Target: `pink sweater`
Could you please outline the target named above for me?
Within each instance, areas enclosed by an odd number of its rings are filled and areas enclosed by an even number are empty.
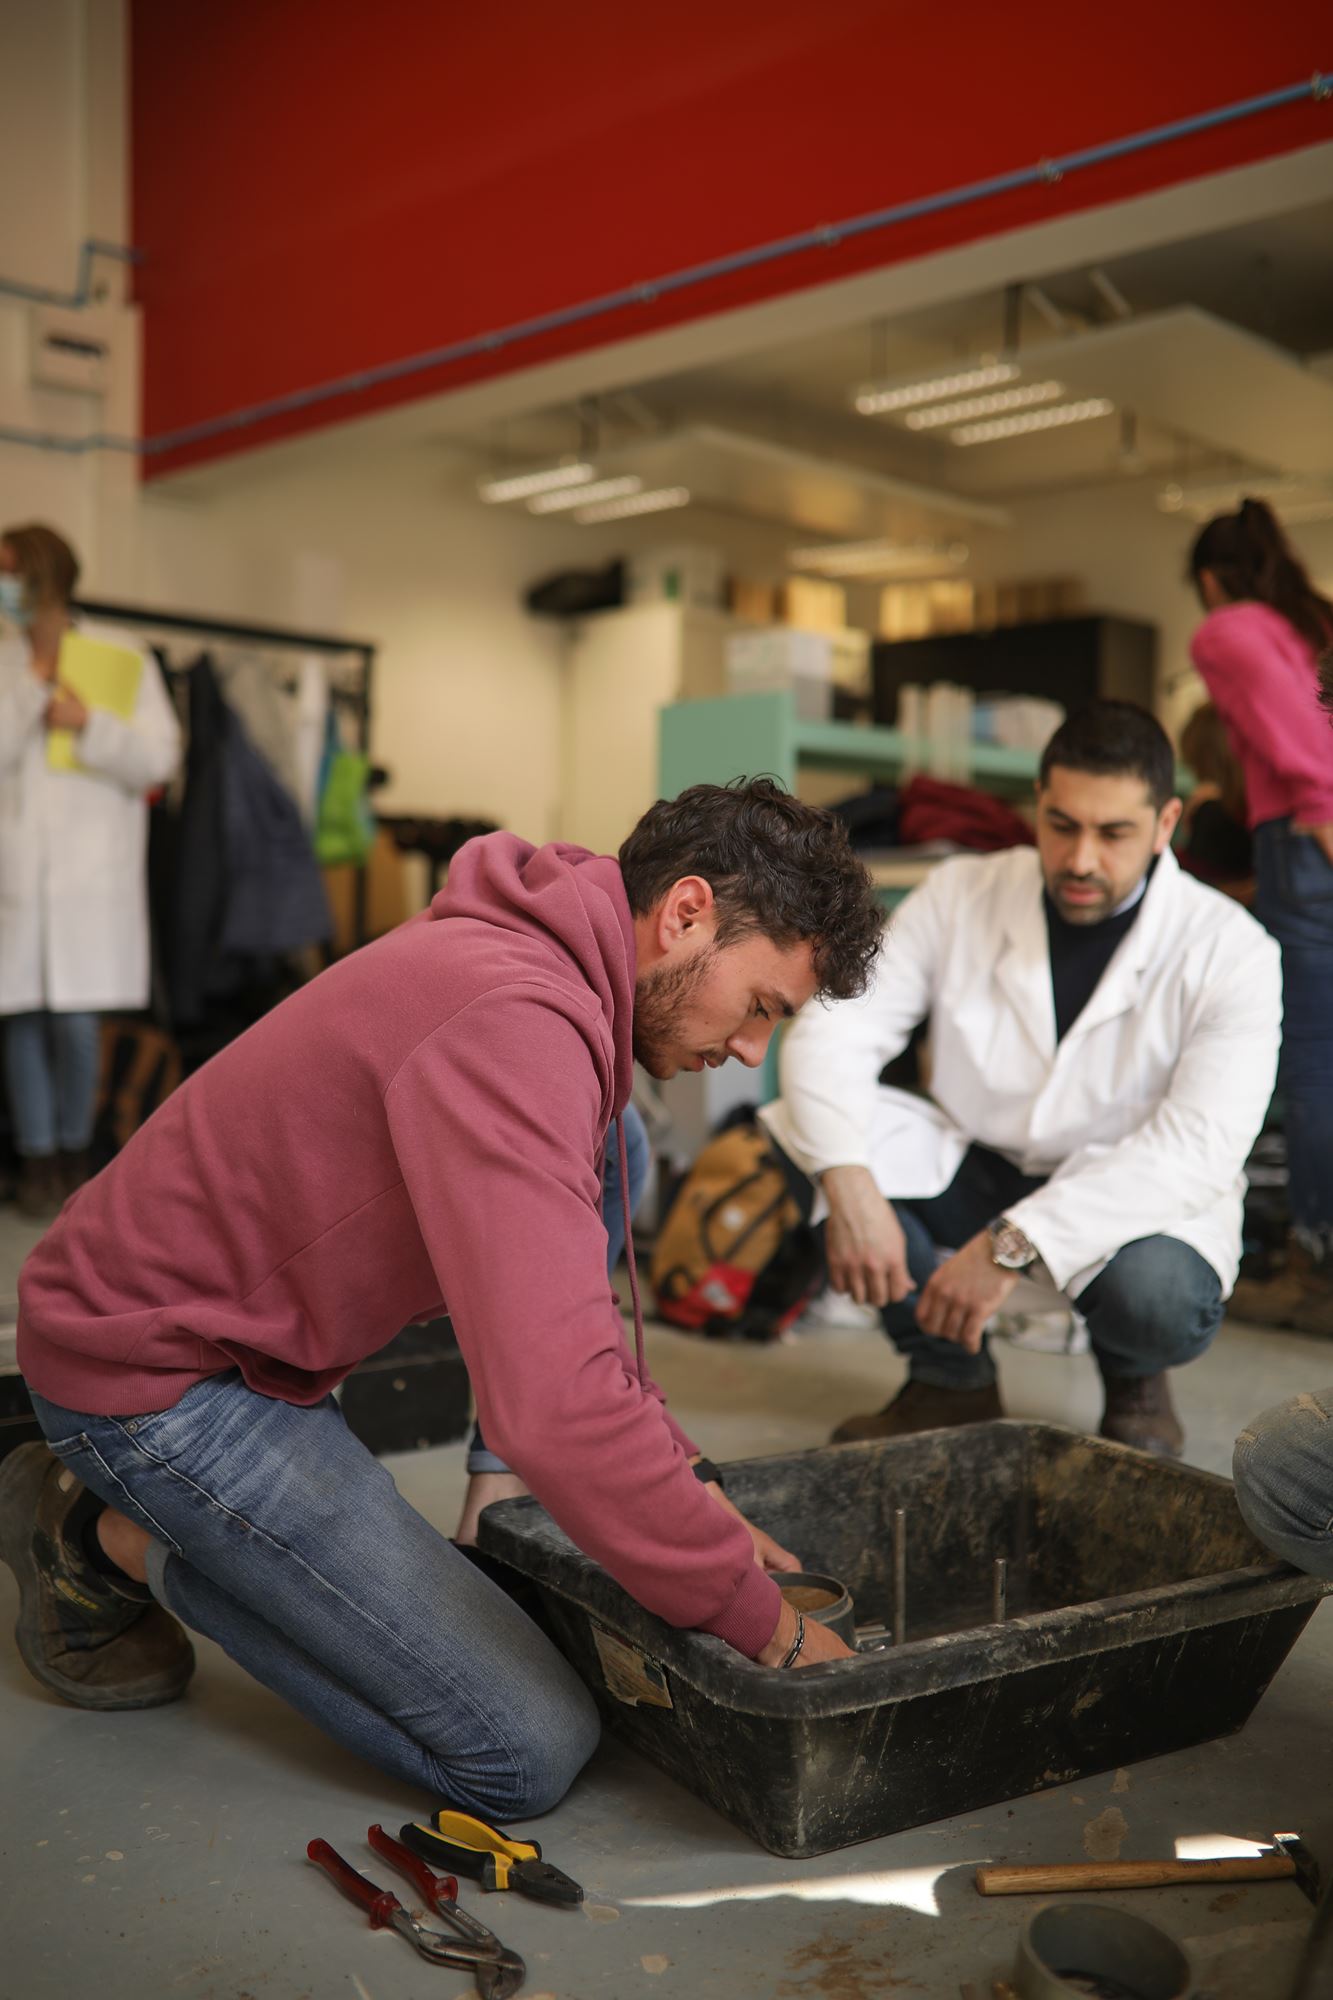
[[[1245,774],[1250,826],[1287,816],[1304,823],[1333,823],[1333,730],[1319,702],[1318,666],[1310,646],[1280,613],[1259,602],[1237,602],[1212,611],[1198,628],[1191,644],[1191,656],[1229,733]]]
[[[747,1529],[697,1482],[686,1458],[694,1450],[630,1355],[606,1279],[599,1165],[610,1123],[629,1097],[636,942],[616,862],[498,833],[467,844],[429,911],[319,976],[189,1079],[69,1205],[29,1258],[20,1280],[19,1366],[38,1394],[75,1410],[118,1415],[170,1407],[199,1379],[235,1366],[254,1390],[296,1404],[312,1404],[410,1321],[450,1311],[487,1438],[575,1542],[648,1608],[677,1626],[707,1629],[753,1657],[771,1639],[781,1607],[776,1585],[756,1566]]]

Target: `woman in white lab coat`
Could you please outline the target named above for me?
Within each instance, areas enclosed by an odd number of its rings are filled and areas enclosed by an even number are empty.
[[[170,778],[178,760],[180,730],[155,664],[144,659],[130,714],[85,702],[59,679],[62,641],[75,626],[70,609],[79,563],[67,543],[49,527],[7,529],[0,538],[0,607],[11,633],[0,642],[0,1013],[4,1026],[6,1088],[21,1165],[19,1207],[32,1218],[50,1216],[86,1175],[97,1087],[100,1011],[145,1006],[150,989],[145,857],[147,822],[146,792]],[[55,768],[48,753],[51,731],[72,732],[75,768]],[[123,646],[121,635],[78,626],[83,635]]]

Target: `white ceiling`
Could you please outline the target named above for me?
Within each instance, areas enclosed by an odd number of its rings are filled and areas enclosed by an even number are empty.
[[[639,471],[647,484],[685,484],[701,502],[816,534],[920,536],[960,532],[971,502],[997,509],[1035,494],[1138,477],[1154,484],[1274,469],[1333,477],[1333,387],[1304,364],[1309,355],[1333,350],[1333,198],[1279,216],[1113,259],[1103,268],[1132,315],[1121,321],[1086,268],[1043,277],[1040,292],[988,292],[763,349],[740,359],[645,381],[579,411],[567,406],[534,412],[498,427],[452,427],[444,434],[500,465],[530,464],[594,444],[598,468]],[[1055,374],[1078,395],[1110,397],[1115,414],[1068,427],[960,450],[945,433],[919,434],[851,410],[851,393],[867,378],[936,370],[1005,345],[1010,337],[1026,374]]]

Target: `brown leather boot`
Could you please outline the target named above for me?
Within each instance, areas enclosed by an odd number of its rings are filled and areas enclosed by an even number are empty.
[[[182,1627],[138,1585],[121,1588],[95,1570],[65,1528],[85,1489],[76,1476],[43,1443],[33,1442],[11,1451],[0,1465],[0,1555],[18,1579],[20,1598],[16,1637],[23,1662],[38,1681],[76,1706],[100,1711],[149,1707],[173,1701],[183,1694],[194,1668],[194,1651]]]
[[[92,1174],[91,1149],[85,1148],[75,1151],[62,1150],[59,1156],[59,1169],[63,1195],[67,1198],[85,1184]]]
[[[64,1191],[57,1155],[24,1157],[21,1162],[16,1204],[20,1213],[29,1220],[44,1221],[53,1219],[63,1205]]]
[[[1227,1317],[1242,1322],[1333,1338],[1333,1264],[1326,1259],[1318,1263],[1305,1246],[1294,1239],[1289,1244],[1286,1266],[1280,1273],[1266,1280],[1240,1279],[1226,1305]]]
[[[1167,1372],[1137,1377],[1114,1376],[1101,1368],[1106,1402],[1099,1435],[1163,1457],[1180,1457],[1185,1435],[1172,1402]]]
[[[910,1379],[882,1411],[851,1416],[832,1432],[831,1443],[882,1439],[914,1433],[996,1420],[1005,1415],[997,1384],[974,1389],[945,1388]]]

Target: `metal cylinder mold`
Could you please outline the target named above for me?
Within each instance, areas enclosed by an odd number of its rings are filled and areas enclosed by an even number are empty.
[[[1075,1996],[1097,1995],[1099,2000],[1188,2000],[1196,1991],[1191,1963],[1183,1948],[1161,1930],[1138,1915],[1101,1903],[1067,1902],[1048,1906],[1030,1919],[1021,1936],[1015,1966],[1015,1985],[1023,2000],[1075,2000]]]
[[[785,1601],[804,1614],[806,1619],[823,1625],[834,1631],[850,1648],[856,1646],[853,1600],[840,1579],[812,1572],[790,1572],[775,1577]]]

